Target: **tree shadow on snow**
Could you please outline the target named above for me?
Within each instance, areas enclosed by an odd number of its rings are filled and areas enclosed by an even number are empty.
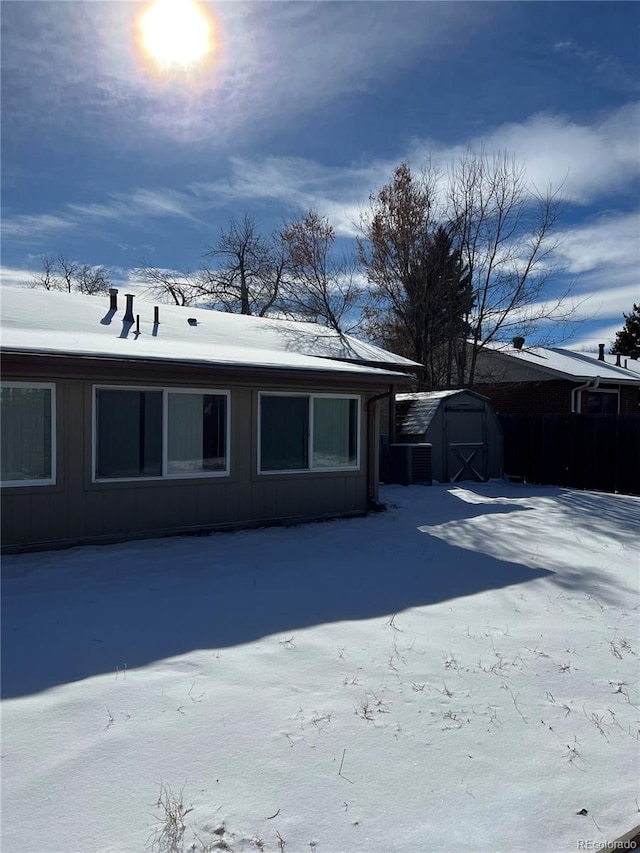
[[[551,572],[460,548],[418,530],[426,524],[432,526],[475,517],[527,511],[526,502],[509,489],[509,499],[492,500],[490,486],[466,492],[467,500],[449,489],[391,489],[388,496],[405,504],[401,512],[394,510],[357,519],[196,537],[184,537],[9,557],[3,562],[2,685],[4,698],[20,696],[125,667],[129,670],[197,649],[218,649],[250,642],[268,635],[282,635],[323,623],[372,618],[549,576]],[[471,502],[473,493],[490,503]]]

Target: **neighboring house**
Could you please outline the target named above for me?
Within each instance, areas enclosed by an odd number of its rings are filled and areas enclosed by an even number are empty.
[[[515,338],[512,346],[488,345],[479,353],[474,389],[490,399],[498,413],[565,413],[634,414],[640,412],[640,372],[638,360],[621,358],[618,366],[616,356],[604,356],[604,345],[600,345],[600,357],[559,348],[525,347],[523,338]]]
[[[466,389],[429,392],[402,393],[396,394],[396,442],[401,444],[420,443],[425,442],[431,444],[431,470],[433,479],[440,482],[455,482],[464,480],[481,481],[501,477],[503,472],[503,448],[502,429],[490,402],[486,397]]]
[[[332,516],[364,512],[377,497],[378,470],[377,405],[412,383],[416,363],[314,324],[272,320],[177,306],[155,305],[127,296],[127,303],[114,291],[104,298],[7,287],[2,292],[2,529],[4,550],[58,546]]]

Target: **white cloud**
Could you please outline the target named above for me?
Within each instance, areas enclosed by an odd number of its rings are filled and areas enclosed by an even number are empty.
[[[640,267],[640,212],[607,216],[568,229],[560,234],[558,258],[563,270],[550,281],[550,299],[554,292],[561,293],[565,284],[570,290],[564,307],[573,306],[572,322],[599,322],[603,326],[596,331],[590,330],[588,340],[608,340],[621,325],[623,313],[631,310],[632,305],[640,300],[640,287],[638,271]],[[527,309],[533,315],[544,313],[544,303],[536,303]],[[578,343],[582,344],[587,338],[583,336]]]
[[[35,234],[50,237],[55,236],[72,228],[75,223],[73,219],[64,214],[22,214],[11,217],[5,214],[2,219],[1,228],[3,237],[10,237],[16,239],[26,238],[30,240]]]
[[[359,3],[232,3],[206,4],[215,26],[217,49],[210,62],[181,73],[162,73],[142,56],[136,44],[136,20],[143,7],[140,3],[47,3],[39,4],[11,4],[2,14],[12,35],[4,46],[4,62],[10,102],[5,104],[29,124],[64,122],[69,111],[86,110],[93,120],[76,130],[112,133],[112,119],[117,118],[120,144],[139,143],[152,134],[190,142],[201,140],[217,146],[234,140],[238,133],[255,135],[352,93],[365,91],[428,51],[432,57],[445,55],[449,44],[470,37],[459,31],[463,19],[469,33],[488,25],[486,16],[466,4],[464,9],[455,4],[369,4],[365,16]]]
[[[1,266],[0,269],[0,284],[3,286],[30,286],[37,272],[35,269],[19,269]]]
[[[611,283],[621,272],[625,278],[634,270],[637,281],[640,268],[640,210],[623,214],[610,214],[560,233],[559,253],[566,264],[569,272],[577,274],[596,273]]]
[[[617,332],[622,328],[624,321],[621,314],[621,319],[615,324],[610,324],[599,326],[594,330],[592,329],[587,332],[581,334],[571,341],[569,349],[575,351],[597,352],[599,343],[604,343],[608,350],[613,343]]]
[[[640,301],[640,211],[622,214],[610,214],[561,232],[558,253],[561,262],[565,264],[567,276],[574,276],[576,298],[580,300],[579,316],[589,319],[594,317],[612,319],[621,318],[624,311],[629,311],[634,303]]]
[[[592,125],[578,124],[565,117],[537,115],[520,124],[505,124],[488,134],[475,137],[455,146],[445,146],[436,140],[414,140],[392,160],[374,160],[336,167],[325,166],[318,162],[296,157],[230,158],[230,175],[224,180],[193,185],[190,189],[217,205],[231,201],[274,200],[296,210],[303,210],[312,205],[329,216],[338,232],[351,237],[358,231],[354,226],[369,195],[390,180],[394,166],[404,159],[417,171],[429,161],[435,168],[445,174],[450,163],[467,151],[504,150],[513,154],[517,163],[525,166],[527,179],[542,192],[549,186],[560,190],[564,200],[580,205],[591,203],[608,194],[624,192],[640,175],[640,159],[638,155],[638,138],[640,134],[640,113],[638,104],[633,103],[616,110]]]
[[[605,115],[591,124],[574,122],[565,116],[539,113],[520,123],[506,123],[485,134],[469,139],[466,143],[448,147],[440,145],[436,140],[414,140],[406,158],[416,167],[430,158],[434,166],[446,170],[448,164],[466,151],[505,151],[513,155],[517,163],[525,166],[527,180],[544,192],[549,186],[560,191],[563,198],[576,204],[585,205],[599,197],[624,191],[631,180],[637,179],[640,174],[640,159],[638,155],[638,139],[640,135],[640,104],[633,102]]]
[[[86,231],[91,222],[99,224],[109,221],[116,224],[126,221],[138,224],[155,219],[173,218],[186,220],[206,229],[210,224],[198,218],[195,214],[205,206],[191,190],[179,191],[166,188],[154,189],[137,188],[128,193],[109,193],[105,202],[67,203],[60,212],[30,215],[4,216],[0,226],[3,237],[37,246],[80,227]]]

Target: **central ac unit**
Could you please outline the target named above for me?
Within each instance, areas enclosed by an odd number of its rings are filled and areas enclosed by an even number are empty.
[[[432,484],[432,445],[428,443],[401,443],[389,445],[389,458],[390,478],[391,482],[404,485],[419,484]]]

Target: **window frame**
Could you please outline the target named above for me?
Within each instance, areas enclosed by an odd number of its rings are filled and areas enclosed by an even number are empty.
[[[50,436],[51,462],[50,477],[43,479],[5,480],[0,481],[1,488],[10,487],[53,486],[57,485],[57,437],[56,420],[57,414],[56,383],[27,382],[7,380],[0,383],[0,388],[33,389],[42,389],[51,391],[50,402]]]
[[[200,387],[142,386],[103,384],[92,385],[92,425],[91,482],[96,484],[115,483],[160,482],[171,480],[185,480],[230,477],[231,459],[231,394],[230,390],[204,388]],[[156,475],[117,477],[98,477],[97,472],[97,393],[101,390],[107,390],[141,392],[162,392],[161,438],[162,448],[161,473]],[[208,396],[223,396],[226,401],[225,432],[225,469],[219,471],[183,472],[168,472],[168,398],[169,394],[186,394]]]
[[[278,475],[355,472],[361,470],[361,421],[362,397],[358,394],[348,394],[276,391],[259,391],[258,396],[257,427],[257,475],[273,476]],[[262,397],[292,397],[307,398],[309,402],[308,415],[308,467],[295,469],[262,470]],[[318,398],[355,400],[357,404],[356,409],[356,464],[341,466],[314,466],[313,462],[314,454],[314,401]]]
[[[595,413],[588,413],[588,394],[602,394],[615,395],[617,400],[616,407],[616,412],[610,414],[620,414],[620,389],[612,388],[589,388],[584,390],[584,409],[583,413],[590,414],[600,414],[599,412]]]

